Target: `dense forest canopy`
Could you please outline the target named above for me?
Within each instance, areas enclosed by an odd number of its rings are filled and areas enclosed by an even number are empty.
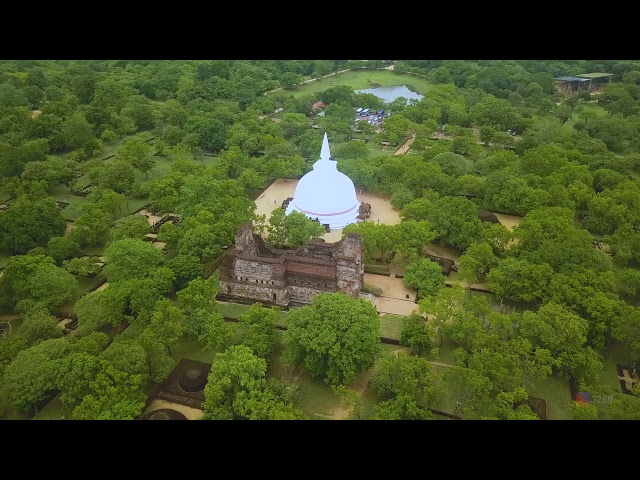
[[[363,235],[367,263],[391,264],[407,270],[407,284],[421,295],[418,314],[406,318],[402,342],[413,354],[387,358],[371,346],[365,358],[333,359],[330,346],[305,370],[329,375],[332,384],[343,383],[380,356],[373,387],[379,400],[369,417],[380,419],[428,419],[444,383],[465,398],[461,412],[466,418],[536,418],[525,404],[528,386],[551,376],[575,381],[581,390],[615,396],[617,403],[573,410],[573,418],[640,418],[640,399],[613,391],[599,376],[611,345],[622,348],[630,366],[640,363],[640,60],[403,60],[397,61],[263,60],[17,60],[0,62],[0,387],[0,411],[31,412],[55,392],[74,418],[138,418],[145,404],[144,386],[165,380],[176,358],[176,346],[186,338],[220,359],[206,389],[205,418],[301,418],[295,387],[266,376],[277,342],[273,310],[257,306],[237,325],[226,323],[215,302],[217,283],[208,268],[233,241],[238,228],[250,220],[263,227],[268,220],[256,214],[255,196],[278,177],[301,178],[318,154],[325,131],[340,169],[360,188],[387,196],[402,218],[397,226],[360,222],[343,230]],[[343,70],[377,72],[391,65],[388,75],[408,75],[427,84],[421,101],[400,98],[386,105],[376,95],[355,93],[353,87],[321,79],[316,93],[305,93],[303,82]],[[495,300],[445,287],[442,274],[422,253],[431,242],[460,251],[459,274],[468,284],[485,282]],[[289,225],[275,214],[270,230],[281,234],[280,245],[298,245],[319,232],[315,225]],[[440,377],[424,360],[446,342],[454,345],[455,367]],[[379,131],[364,122],[354,126],[355,107],[393,111]],[[310,339],[294,330],[285,341],[291,363],[306,361]],[[555,78],[589,73],[612,74],[570,94]],[[522,217],[514,229],[479,220],[478,209]],[[76,315],[79,327],[73,338],[63,338],[57,324],[61,309]],[[309,323],[317,305],[349,302],[323,297],[314,307],[292,312],[295,326]],[[145,217],[131,213],[143,206],[161,217],[167,214],[180,218],[154,228]],[[401,157],[375,147],[381,143],[400,144],[412,137],[410,153]],[[104,332],[125,322],[130,326],[109,345]],[[331,324],[319,322],[318,338],[337,336]],[[109,282],[109,288],[87,293],[94,276]],[[334,384],[334,391],[357,411],[355,398]],[[9,328],[1,315],[20,319],[18,328]],[[324,116],[315,115],[313,105],[324,102]],[[332,325],[345,321],[337,306]],[[162,251],[147,241],[150,235],[164,247]]]

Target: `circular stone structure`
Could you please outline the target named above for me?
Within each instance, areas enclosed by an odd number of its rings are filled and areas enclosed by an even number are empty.
[[[191,368],[181,376],[178,382],[179,387],[185,392],[191,392],[189,393],[198,392],[203,390],[207,382],[207,377],[200,369],[196,368]]]
[[[337,170],[337,162],[331,158],[327,136],[325,132],[321,150],[320,159],[314,163],[313,169],[301,178],[297,184],[293,199],[286,208],[287,215],[294,211],[303,213],[313,220],[317,220],[322,224],[328,224],[331,230],[340,229],[351,223],[356,223],[359,212],[360,203],[357,198],[354,184],[348,176]]]
[[[179,412],[175,410],[171,409],[160,409],[151,412],[147,414],[143,417],[143,420],[187,420],[186,416]]]

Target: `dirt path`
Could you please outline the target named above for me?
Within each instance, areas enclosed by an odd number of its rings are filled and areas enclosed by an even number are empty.
[[[183,414],[189,420],[197,420],[201,418],[204,414],[203,410],[198,409],[190,407],[180,404],[160,399],[154,399],[150,404],[148,408],[141,414],[141,417],[147,414],[156,410],[163,409],[172,409],[177,411]]]
[[[499,213],[494,213],[496,217],[502,225],[511,230],[520,223],[523,217],[518,216]]]
[[[395,155],[402,155],[406,154],[414,140],[415,140],[415,134],[410,137],[410,138],[406,140],[404,144],[402,144],[394,154]]]
[[[432,361],[428,361],[426,362],[433,365],[440,366],[450,368],[455,368],[456,366],[454,365],[437,362]]]
[[[304,85],[305,84],[313,81],[317,81],[320,78],[325,78],[349,71],[352,69],[348,68],[343,70],[337,71],[321,77],[314,78],[301,82],[300,85]],[[265,92],[264,95],[267,95],[271,93],[279,91],[284,89],[284,87],[281,87]]]

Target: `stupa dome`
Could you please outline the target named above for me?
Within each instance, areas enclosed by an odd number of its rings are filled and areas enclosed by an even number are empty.
[[[286,210],[287,215],[294,211],[303,213],[313,220],[318,219],[321,224],[329,224],[330,229],[340,229],[349,224],[357,222],[360,203],[357,198],[355,188],[351,179],[337,169],[337,162],[331,159],[327,136],[325,132],[319,161],[314,162],[313,170],[304,175],[298,182],[293,199],[289,204]]]

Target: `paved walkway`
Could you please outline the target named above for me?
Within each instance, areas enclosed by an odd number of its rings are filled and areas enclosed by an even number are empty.
[[[402,155],[406,154],[414,140],[415,140],[415,134],[414,134],[403,143],[394,154],[395,155]]]

